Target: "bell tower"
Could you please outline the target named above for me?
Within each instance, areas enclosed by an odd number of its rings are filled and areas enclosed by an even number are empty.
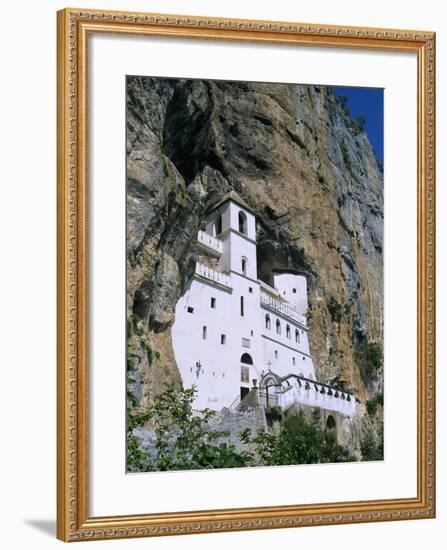
[[[223,245],[223,252],[219,262],[219,269],[225,272],[234,272],[257,281],[256,234],[256,218],[252,210],[238,194],[233,191],[223,197],[213,208],[210,212],[206,228],[206,232],[222,241]]]

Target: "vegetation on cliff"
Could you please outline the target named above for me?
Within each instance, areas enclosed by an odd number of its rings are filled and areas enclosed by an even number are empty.
[[[135,472],[221,468],[343,462],[356,460],[344,448],[337,444],[335,434],[329,430],[321,428],[317,412],[310,423],[301,412],[287,416],[276,433],[260,430],[254,434],[248,428],[237,435],[244,447],[238,449],[226,440],[229,435],[227,431],[214,429],[210,423],[217,413],[209,409],[194,411],[192,407],[196,390],[193,388],[178,390],[171,384],[165,384],[165,390],[155,397],[151,406],[137,413],[129,410],[127,421],[127,431],[128,449],[127,463],[128,471]],[[134,429],[144,426],[148,421],[152,424],[155,437],[151,449],[142,450],[140,438],[135,434]]]
[[[229,435],[226,431],[210,429],[209,422],[216,415],[216,411],[206,409],[199,411],[193,411],[192,406],[196,390],[193,388],[177,391],[172,384],[165,384],[165,390],[155,397],[151,406],[138,413],[129,412],[127,422],[128,453],[127,462],[129,471],[157,471],[233,467],[240,467],[249,465],[251,458],[250,453],[243,451],[237,451],[233,445],[229,445],[224,439]],[[153,453],[141,449],[138,437],[134,435],[134,429],[144,425],[149,421],[153,424],[155,439]]]

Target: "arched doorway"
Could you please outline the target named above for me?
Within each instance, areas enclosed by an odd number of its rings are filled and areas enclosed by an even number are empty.
[[[326,425],[327,429],[331,430],[335,430],[336,428],[336,423],[334,417],[331,415],[330,414],[327,418]]]
[[[278,401],[278,397],[277,393],[281,386],[281,378],[272,372],[268,372],[262,377],[260,384],[260,401],[263,405],[268,407],[277,405]]]

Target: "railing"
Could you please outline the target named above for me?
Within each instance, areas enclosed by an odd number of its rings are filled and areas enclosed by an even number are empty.
[[[231,288],[231,280],[230,276],[218,271],[203,264],[197,261],[195,271],[196,274],[226,287]]]
[[[231,409],[236,409],[241,402],[241,399],[240,392],[233,401],[228,408]]]
[[[198,233],[198,242],[207,248],[220,255],[223,251],[223,242],[218,239],[210,235],[204,231],[200,230]]]
[[[356,399],[351,393],[302,377],[293,375],[283,379],[283,387],[277,393],[279,406],[285,409],[296,403],[337,411],[348,416],[354,416],[356,409]],[[289,383],[288,387],[284,387],[284,382]]]
[[[261,290],[260,297],[261,295],[261,303],[266,305],[288,317],[302,324],[306,324],[306,318],[298,313],[292,308],[287,306],[281,302],[265,292]]]
[[[259,280],[261,290],[266,290],[264,291],[269,292],[272,294],[279,296],[279,293],[276,288],[273,287],[269,285],[263,281]]]

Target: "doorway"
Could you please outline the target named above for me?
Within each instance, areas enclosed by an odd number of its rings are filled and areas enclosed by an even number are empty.
[[[240,387],[240,397],[241,403],[242,401],[250,391],[250,389],[246,387]]]

